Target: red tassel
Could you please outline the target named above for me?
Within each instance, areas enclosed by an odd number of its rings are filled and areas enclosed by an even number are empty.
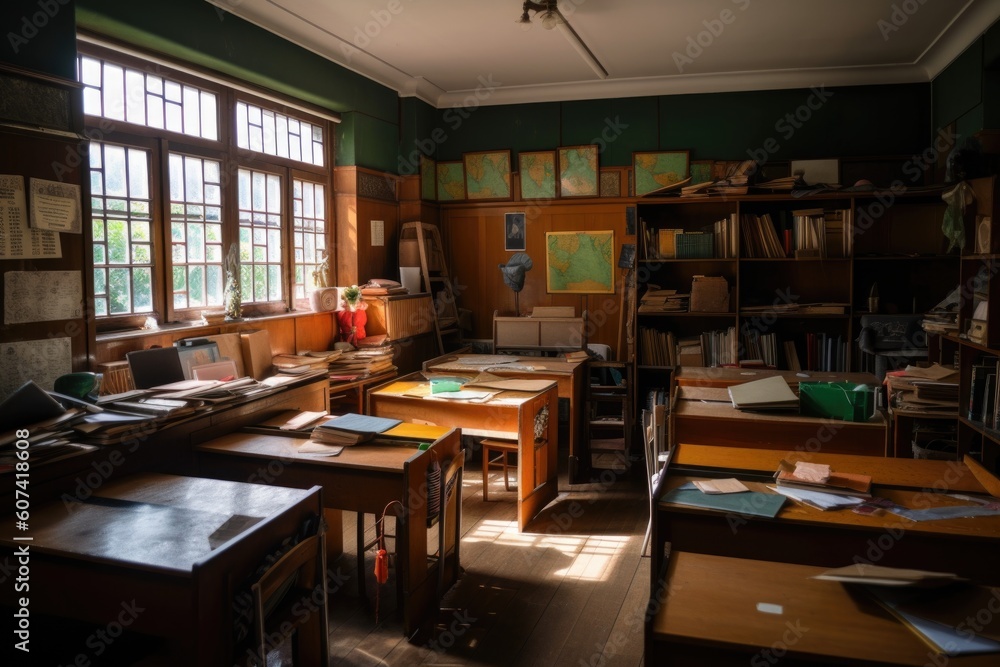
[[[377,583],[384,584],[388,581],[389,574],[388,567],[388,557],[386,549],[378,549],[376,555],[374,572]]]

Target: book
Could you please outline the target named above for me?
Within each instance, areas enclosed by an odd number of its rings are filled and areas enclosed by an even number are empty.
[[[769,410],[798,409],[799,405],[799,400],[782,376],[774,376],[728,387],[728,392],[734,408],[745,410]]]
[[[340,444],[345,445],[356,444],[370,440],[376,435],[384,432],[402,423],[402,420],[391,418],[376,417],[354,413],[347,413],[324,422],[313,429],[312,439],[327,444]]]
[[[867,475],[853,473],[831,472],[829,477],[823,481],[812,481],[798,477],[792,472],[785,470],[779,470],[775,475],[777,486],[803,489],[841,495],[848,495],[860,497],[871,497],[871,488],[872,478]]]

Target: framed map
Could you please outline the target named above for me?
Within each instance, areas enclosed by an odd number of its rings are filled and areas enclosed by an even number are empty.
[[[463,154],[466,184],[466,197],[470,200],[506,200],[511,198],[511,163],[510,150],[469,153]]]
[[[463,166],[462,162],[457,161],[453,162],[438,162],[436,167],[437,195],[437,201],[453,201],[465,199],[465,182]]]
[[[598,182],[598,145],[588,145],[586,146],[562,147],[558,148],[558,162],[560,189],[560,197],[581,197],[590,196],[595,197],[599,195]]]
[[[520,190],[521,199],[554,199],[556,195],[556,176],[555,151],[550,151],[523,152],[519,154],[519,168]]]
[[[615,292],[614,277],[615,257],[614,232],[610,230],[586,232],[546,232],[546,285],[548,293],[567,293],[610,294]]]
[[[420,157],[420,185],[421,199],[426,200],[433,201],[437,198],[436,177],[436,162],[432,159],[422,155]]]
[[[690,185],[698,184],[714,180],[712,177],[712,171],[714,162],[711,160],[699,160],[690,162],[690,174],[691,178]]]
[[[657,191],[686,179],[688,175],[689,151],[677,151],[637,152],[633,153],[633,163],[635,182],[635,196],[642,196]]]

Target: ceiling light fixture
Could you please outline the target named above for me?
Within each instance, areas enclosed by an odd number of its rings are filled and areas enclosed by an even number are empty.
[[[551,30],[557,28],[561,31],[572,46],[600,79],[605,79],[609,76],[607,71],[560,12],[555,0],[545,0],[541,2],[534,2],[530,0],[524,0],[521,17],[515,22],[522,24],[530,24],[529,10],[535,12],[536,18],[540,17],[543,29]]]

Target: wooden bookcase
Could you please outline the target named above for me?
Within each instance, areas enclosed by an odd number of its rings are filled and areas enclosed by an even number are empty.
[[[995,473],[1000,469],[1000,432],[992,421],[972,414],[973,373],[976,366],[987,364],[995,367],[1000,359],[1000,241],[1000,220],[997,208],[1000,179],[995,176],[968,181],[976,198],[965,215],[965,243],[962,254],[960,274],[961,296],[959,314],[959,336],[945,338],[941,346],[942,354],[948,356],[950,350],[957,349],[960,374],[960,395],[958,423],[958,455],[969,454],[980,460],[988,469]],[[985,338],[978,342],[970,339],[968,334],[979,301],[984,303],[981,321],[986,325]]]
[[[676,340],[710,331],[736,329],[736,359],[752,360],[747,342],[751,337],[774,334],[776,356],[766,364],[781,369],[789,368],[784,342],[794,345],[801,369],[856,371],[862,368],[856,341],[862,316],[868,314],[872,285],[877,285],[879,314],[923,313],[938,303],[958,285],[960,266],[969,262],[952,249],[940,230],[946,206],[941,196],[945,189],[923,189],[908,192],[898,189],[872,192],[829,192],[800,197],[784,194],[752,194],[723,198],[648,198],[638,202],[637,303],[651,284],[689,294],[694,275],[723,276],[730,286],[729,310],[719,313],[676,312],[656,313],[637,311],[637,344],[636,367],[637,402],[641,403],[649,389],[669,387],[674,364],[650,361],[648,332],[670,332]],[[711,234],[722,219],[738,229],[735,251],[725,252],[716,245],[714,257],[693,259],[658,257],[660,229],[674,229]],[[817,210],[827,220],[841,220],[846,231],[828,236],[825,257],[795,252],[796,217]],[[759,245],[749,239],[741,221],[761,219],[773,227],[779,248],[765,258]],[[785,304],[842,304],[831,308],[783,311]],[[990,329],[1000,348],[1000,307],[989,312],[998,325]],[[810,353],[809,346],[819,347],[821,341],[829,341],[825,353]],[[1000,246],[1000,230],[995,239]]]

